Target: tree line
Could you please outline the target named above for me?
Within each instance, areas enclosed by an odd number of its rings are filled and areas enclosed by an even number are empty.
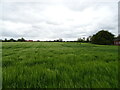
[[[102,45],[110,45],[114,43],[112,42],[116,39],[119,39],[120,41],[120,35],[117,37],[115,37],[115,35],[111,33],[106,30],[102,30],[98,32],[92,36],[86,37],[88,38],[82,37],[84,38],[79,38],[75,41],[63,41],[63,39],[61,38],[56,40],[50,41],[43,41],[37,40],[37,42],[80,42],[85,43],[83,42],[87,43],[85,42],[90,43]],[[23,38],[21,38],[17,40],[16,40],[12,38],[8,40],[6,39],[1,41],[4,42],[25,42],[28,41]]]
[[[88,38],[86,41],[85,38],[79,38],[75,41],[64,41],[64,40],[60,38],[60,39],[53,40],[53,41],[51,40],[47,41],[49,40],[46,41],[42,41],[38,40],[35,42],[89,42]],[[26,40],[23,38],[16,40],[12,38],[10,39],[4,38],[6,39],[1,41],[4,42],[25,42],[34,41],[32,40]]]
[[[4,41],[3,39],[2,42],[24,42],[27,41],[23,38],[16,40],[12,38],[8,40],[6,37]]]

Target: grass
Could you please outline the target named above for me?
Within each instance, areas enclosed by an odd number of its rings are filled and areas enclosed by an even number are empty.
[[[79,44],[81,43],[63,42],[13,42],[6,42],[2,43],[2,64],[3,84],[3,88],[117,88],[118,86],[118,47],[116,46],[101,45],[97,45],[85,43]]]

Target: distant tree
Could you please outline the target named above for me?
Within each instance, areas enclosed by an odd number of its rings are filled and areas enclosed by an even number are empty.
[[[85,37],[83,37],[83,42],[85,42]]]
[[[80,38],[79,39],[78,37],[77,42],[84,42],[84,40]]]
[[[88,37],[90,42],[91,42],[91,40],[92,36],[90,36]]]
[[[120,34],[113,39],[117,40],[120,40]]]
[[[64,40],[60,38],[59,41],[60,42],[62,42]]]
[[[78,37],[77,42],[80,42],[81,40],[81,38],[79,38]]]
[[[108,45],[113,44],[114,36],[113,34],[107,31],[103,30],[100,31],[94,35],[92,36],[91,41],[92,43],[97,44],[104,45]]]
[[[26,40],[23,38],[21,38],[21,41],[24,42]]]
[[[90,42],[89,37],[88,37],[86,41],[86,42]]]
[[[37,40],[37,42],[40,42],[40,40]]]
[[[11,42],[15,42],[16,40],[15,41],[12,37],[11,39],[7,41]]]
[[[7,42],[9,41],[5,38],[5,39],[1,41],[3,42]]]
[[[61,39],[54,40],[54,42],[62,42],[64,40],[60,38]]]
[[[4,41],[5,42],[7,42],[8,41],[6,37]]]
[[[117,39],[119,39],[120,41],[120,33],[117,37]]]
[[[91,42],[91,36],[89,36],[88,38],[87,36],[86,42]]]
[[[19,39],[16,41],[20,42],[24,42],[26,40],[23,38]]]

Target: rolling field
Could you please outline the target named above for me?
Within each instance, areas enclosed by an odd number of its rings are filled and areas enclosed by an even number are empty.
[[[118,46],[98,45],[84,43],[80,44],[81,43],[63,42],[3,42],[2,45],[2,66],[3,84],[3,88],[117,88],[118,86]]]

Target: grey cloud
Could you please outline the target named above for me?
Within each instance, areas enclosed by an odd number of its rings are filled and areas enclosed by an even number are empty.
[[[56,25],[60,25],[64,23],[53,22],[51,21],[46,21],[47,24]]]
[[[117,22],[118,18],[117,9],[117,0],[115,1],[116,0],[109,2],[101,2],[103,1],[96,2],[93,0],[94,2],[91,2],[87,0],[85,0],[85,2],[82,0],[57,0],[59,1],[53,0],[49,0],[51,1],[45,0],[39,0],[39,2],[20,2],[14,3],[11,2],[7,3],[3,3],[3,18],[1,15],[0,18],[4,21],[9,21],[13,23],[21,23],[26,25],[27,24],[31,24],[29,25],[31,26],[26,28],[21,26],[20,28],[12,30],[8,28],[6,29],[8,30],[4,30],[2,34],[3,37],[23,37],[37,39],[43,39],[43,40],[47,39],[62,38],[72,40],[76,38],[82,37],[86,36],[85,37],[92,35],[101,29],[106,29],[115,34],[117,34]],[[22,33],[14,33],[18,31],[17,30]],[[87,13],[87,9],[88,11],[90,13]],[[4,27],[5,29],[7,28],[5,27]],[[57,10],[58,8],[58,12]],[[92,17],[92,21],[91,19]]]
[[[42,16],[41,11],[42,13],[43,9],[46,5],[43,5],[39,3],[4,3],[3,6],[3,17],[0,17],[4,20],[10,20],[16,22],[33,23],[31,22],[40,22],[44,21],[44,16]],[[39,12],[41,13],[38,13]]]
[[[3,30],[2,33],[2,37],[15,37],[16,38],[22,36],[17,33],[13,32],[12,32],[8,30]]]

